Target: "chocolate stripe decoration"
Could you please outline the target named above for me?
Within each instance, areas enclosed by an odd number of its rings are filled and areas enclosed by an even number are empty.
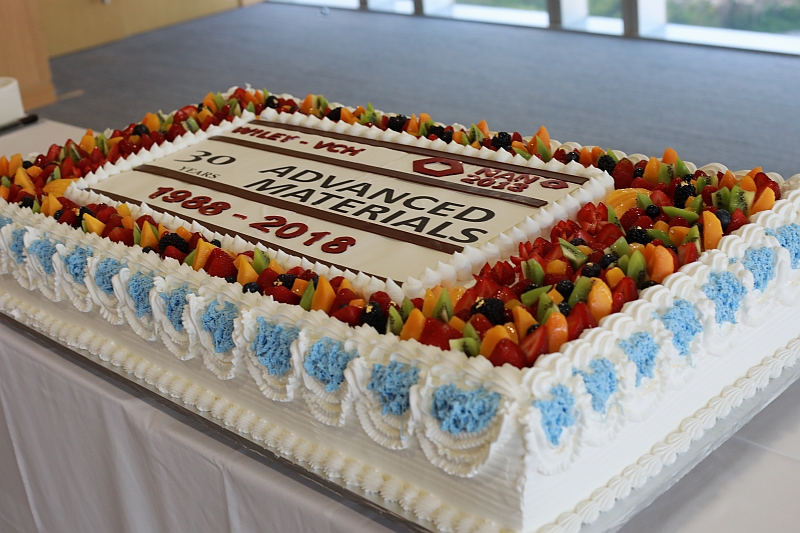
[[[239,138],[213,136],[209,140],[237,145],[249,148],[337,166],[366,173],[381,175],[403,181],[411,182],[428,186],[435,188],[446,189],[477,196],[493,198],[537,208],[548,204],[544,200],[487,189],[471,187],[465,184],[444,181],[429,177],[415,175],[397,170],[378,167],[356,162],[329,157],[321,154],[306,153],[274,145],[267,145]]]
[[[371,222],[352,218],[261,194],[223,183],[165,168],[149,165],[141,165],[133,170],[152,174],[203,187],[257,203],[291,211],[299,214],[386,237],[392,239],[450,254],[462,251],[464,246],[441,241],[420,235],[413,234],[371,223]]]
[[[408,153],[433,157],[445,157],[471,165],[484,166],[517,173],[534,174],[549,179],[557,179],[581,185],[588,181],[588,178],[539,169],[502,162],[488,160],[476,157],[460,155],[433,149],[405,145],[381,140],[371,139],[329,131],[325,131],[307,127],[261,120],[253,120],[248,124],[265,126],[336,139],[349,141],[377,147],[387,148]]]
[[[180,213],[170,210],[148,204],[149,207],[155,211],[162,213],[166,213],[191,223],[196,221],[209,230],[223,235],[227,234],[234,237],[238,236],[247,242],[254,243],[260,243],[270,248],[276,249],[295,256],[307,259],[312,262],[317,262],[329,267],[335,267],[343,271],[352,269],[349,267],[314,257],[302,252],[243,233],[209,223],[204,220],[198,220],[184,213]],[[121,195],[103,190],[93,187],[92,190],[109,198],[118,202],[136,205],[142,203],[137,200]],[[374,277],[386,282],[388,278],[363,271],[364,274]],[[394,281],[401,287],[403,282]]]

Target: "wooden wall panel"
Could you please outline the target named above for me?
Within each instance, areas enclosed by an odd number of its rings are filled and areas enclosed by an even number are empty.
[[[40,29],[38,4],[29,0],[0,0],[0,17],[3,27],[3,36],[0,45],[0,75],[13,77],[18,80],[24,105],[26,110],[52,103],[55,99],[45,42]]]
[[[53,57],[111,42],[139,33],[228,10],[238,7],[242,0],[110,0],[107,5],[101,0],[38,0],[44,36],[49,57]]]

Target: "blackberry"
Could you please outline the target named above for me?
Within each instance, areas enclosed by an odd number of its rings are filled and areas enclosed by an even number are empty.
[[[640,167],[636,167],[633,174],[634,178],[639,177],[643,177],[644,173],[644,168]]]
[[[132,132],[133,135],[137,135],[139,136],[147,134],[147,135],[151,134],[149,129],[146,125],[142,124],[137,124],[134,128]]]
[[[173,246],[179,250],[183,253],[189,253],[189,243],[177,234],[175,233],[165,233],[159,242],[159,249],[161,253],[165,253],[164,252],[168,246]]]
[[[538,324],[532,324],[528,329],[526,333],[526,336],[529,335],[541,326]]]
[[[607,155],[603,155],[598,159],[597,163],[597,167],[601,170],[606,171],[608,174],[612,174],[616,164],[615,160],[611,156]]]
[[[59,209],[61,210],[57,210],[53,215],[53,217],[57,222],[63,214],[63,209]]]
[[[566,154],[565,160],[565,164],[567,164],[571,162],[578,162],[580,158],[580,154],[578,152],[572,151]]]
[[[428,135],[433,135],[437,137],[438,138],[440,138],[444,131],[444,127],[442,126],[437,125],[433,125],[429,127],[428,126],[427,131]]]
[[[33,166],[33,163],[29,161],[25,160],[22,164],[23,169],[27,169]]]
[[[569,280],[560,280],[556,285],[556,291],[560,293],[565,299],[569,298],[574,288],[573,282]]]
[[[213,239],[208,243],[217,247],[221,247],[221,243],[219,239]]]
[[[582,268],[581,275],[588,278],[599,278],[601,274],[602,270],[598,264],[592,263],[588,263]]]
[[[336,122],[340,120],[341,118],[341,114],[342,108],[338,107],[332,110],[326,115],[329,120]]]
[[[380,333],[386,332],[387,319],[383,310],[379,304],[371,301],[362,309],[360,317],[360,322],[365,325],[371,326]]]
[[[617,262],[617,257],[613,254],[606,254],[599,260],[599,266],[603,269],[607,269],[613,264]]]
[[[290,290],[291,290],[297,277],[297,276],[290,274],[285,274],[285,273],[277,276],[274,282],[275,287],[281,285]]]
[[[80,207],[79,213],[78,216],[78,221],[82,220],[83,216],[87,214],[91,216],[94,216],[94,214],[89,208],[85,207]]]
[[[407,120],[408,120],[406,116],[402,115],[397,115],[389,118],[387,125],[387,129],[399,132],[401,131],[405,125]]]
[[[157,253],[155,249],[149,246],[142,248],[143,253]]]
[[[626,236],[626,241],[630,244],[635,243],[639,243],[645,245],[651,241],[651,240],[646,230],[638,226],[634,226],[628,230]]]
[[[498,132],[491,140],[491,145],[496,148],[501,149],[507,149],[511,148],[512,142],[512,136],[507,132]]]
[[[559,306],[557,306],[559,310],[564,316],[568,316],[571,310],[571,308],[567,301],[562,301],[562,302],[557,305]]]
[[[691,184],[692,179],[693,181],[694,175],[692,174],[687,174],[683,176],[682,179],[685,183],[687,183]]]
[[[453,132],[452,130],[444,130],[440,136],[439,134],[439,139],[448,144],[452,142]]]
[[[265,106],[271,108],[275,109],[279,107],[279,100],[276,96],[272,95],[271,95],[266,98],[265,102]]]
[[[483,314],[493,325],[501,325],[505,323],[505,310],[503,301],[496,298],[479,298],[470,310],[471,315],[478,314],[478,313]]]
[[[723,231],[726,231],[731,221],[731,214],[726,210],[720,208],[714,213],[719,220],[721,224]]]
[[[673,196],[673,202],[674,206],[680,208],[684,208],[687,201],[689,197],[694,196],[696,191],[694,186],[688,183],[684,183],[676,186]]]
[[[243,286],[243,293],[260,293],[260,288],[257,282],[249,282]]]
[[[579,237],[577,237],[572,239],[568,242],[574,246],[583,246],[587,245],[586,241]]]
[[[32,196],[25,196],[19,203],[20,207],[28,208],[32,208],[34,204],[34,197]]]
[[[233,275],[232,276],[228,276],[224,278],[227,283],[236,283],[237,279],[237,276]]]
[[[652,280],[648,280],[641,284],[640,289],[642,290],[658,285],[658,283]]]
[[[653,204],[651,204],[647,206],[645,210],[645,214],[652,219],[654,219],[660,215],[661,213],[661,209],[657,206]]]

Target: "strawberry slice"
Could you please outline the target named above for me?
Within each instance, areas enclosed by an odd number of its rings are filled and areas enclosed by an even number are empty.
[[[519,346],[526,358],[526,366],[533,366],[537,358],[549,352],[549,342],[546,327],[539,327],[534,331],[525,337]]]
[[[651,229],[653,226],[653,220],[649,216],[645,215],[639,217],[636,221],[632,226],[638,226],[644,229]]]
[[[128,246],[134,246],[134,237],[132,229],[125,229],[121,227],[115,227],[108,235],[108,239],[114,242],[120,242]]]
[[[629,159],[623,158],[617,163],[612,172],[612,177],[614,180],[614,185],[615,189],[621,189],[631,187],[631,184],[634,178],[634,165]]]
[[[713,194],[719,190],[718,187],[711,185],[707,185],[702,189],[701,194],[703,201],[706,206],[713,206]]]
[[[595,240],[605,246],[603,247],[608,247],[621,237],[624,235],[621,229],[615,224],[607,224],[602,228],[596,236]]]
[[[377,303],[381,308],[383,310],[384,314],[388,315],[390,305],[393,303],[391,298],[385,291],[379,291],[374,293],[369,297],[369,301]]]
[[[148,222],[154,226],[155,227],[157,227],[157,225],[153,218],[149,215],[142,215],[136,220],[136,224],[141,230],[144,226],[144,222]]]
[[[490,279],[486,277],[478,277],[477,282],[474,288],[476,296],[482,298],[490,298],[500,289],[499,285]]]
[[[780,187],[777,182],[768,177],[764,172],[760,172],[756,174],[754,179],[757,189],[757,195],[759,195],[762,188],[766,186],[772,189],[775,194],[775,199],[776,201],[781,199]]]
[[[175,247],[171,245],[165,249],[163,254],[165,258],[169,257],[177,260],[182,263],[187,255]]]
[[[443,350],[450,350],[449,341],[453,339],[461,338],[461,333],[450,325],[445,324],[434,318],[430,317],[426,319],[425,325],[421,334],[419,341],[423,344],[435,346]]]
[[[512,300],[519,299],[516,293],[508,287],[502,287],[491,297],[499,299],[505,304]]]
[[[360,318],[362,309],[356,306],[344,305],[330,316],[346,323],[352,327],[357,327],[360,323]],[[289,290],[282,287],[282,288],[288,291]],[[349,291],[349,289],[345,289],[345,291]],[[299,302],[299,296],[298,298],[298,304]]]
[[[501,366],[505,364],[509,364],[518,368],[524,368],[527,363],[525,355],[518,345],[509,339],[501,339],[495,346],[489,358],[490,362],[495,366]]]
[[[744,225],[748,222],[746,218],[741,210],[737,208],[731,215],[731,221],[727,228],[727,233],[729,234],[738,229]]]
[[[257,282],[262,292],[266,293],[267,289],[274,287],[274,282],[277,278],[279,274],[275,271],[269,268],[265,268],[259,276],[256,282]]]
[[[659,190],[656,190],[651,193],[650,198],[654,205],[659,207],[672,206],[672,202],[669,196],[663,191]]]
[[[70,209],[65,209],[58,220],[58,222],[62,224],[66,224],[71,226],[74,225],[77,220],[77,215]]]
[[[210,262],[210,266],[208,262],[204,267],[207,273],[211,276],[223,278],[231,276],[236,276],[238,272],[233,260],[226,252],[224,257],[220,256]]]
[[[301,296],[294,293],[289,289],[281,285],[279,286],[273,286],[264,293],[271,296],[276,302],[283,303],[294,305],[296,305],[300,303]],[[360,310],[359,308],[356,316],[360,317]],[[355,325],[358,325],[358,320],[356,319]]]
[[[611,312],[615,313],[620,311],[625,303],[638,299],[638,294],[636,284],[632,277],[624,276],[614,288],[612,292],[612,307]]]
[[[637,177],[633,179],[630,185],[631,188],[643,188],[651,191],[655,190],[655,186],[651,183],[649,181],[645,180],[641,177]]]
[[[476,331],[481,339],[483,339],[485,335],[494,325],[481,313],[476,313],[478,314],[473,315],[469,322],[473,327]]]
[[[358,296],[351,290],[347,288],[344,288],[337,292],[337,293],[330,308],[333,312],[337,311],[344,306],[348,306],[351,301],[358,299]]]
[[[681,265],[685,265],[693,262],[698,260],[699,256],[696,245],[693,243],[683,243],[678,248],[678,257]]]
[[[642,208],[636,207],[632,207],[625,212],[619,219],[619,221],[623,228],[626,232],[635,225],[636,221],[643,216],[645,216],[645,212]]]
[[[513,266],[504,261],[497,262],[492,269],[491,279],[500,285],[509,286],[514,283],[516,276]]]
[[[297,267],[293,267],[288,270],[287,270],[286,274],[297,276],[300,276],[305,270],[304,268],[300,266],[295,266]]]
[[[123,226],[122,221],[122,217],[118,214],[115,213],[110,217],[108,219],[103,230],[102,237],[107,237],[114,228],[121,227]]]
[[[471,288],[466,290],[462,296],[454,306],[454,313],[458,314],[463,311],[469,311],[472,307],[477,299],[475,288]]]

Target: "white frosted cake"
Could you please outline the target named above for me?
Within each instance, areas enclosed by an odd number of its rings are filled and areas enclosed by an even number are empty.
[[[670,464],[710,427],[795,362],[800,346],[800,316],[785,309],[800,303],[800,175],[786,181],[770,173],[780,191],[762,211],[762,186],[748,201],[749,222],[709,242],[713,224],[734,209],[734,200],[716,198],[697,212],[702,225],[702,252],[660,274],[658,243],[673,238],[673,223],[701,192],[683,199],[663,227],[653,221],[647,245],[633,239],[641,224],[616,223],[636,253],[649,258],[636,296],[599,316],[594,286],[616,286],[614,268],[632,276],[628,258],[604,246],[575,257],[596,235],[584,225],[584,208],[610,199],[620,176],[571,156],[565,165],[553,153],[588,153],[577,144],[530,138],[516,140],[515,150],[444,140],[439,123],[430,138],[378,126],[382,113],[308,101],[289,112],[275,99],[276,107],[254,105],[208,123],[200,113],[191,130],[115,158],[109,157],[111,132],[80,148],[105,156],[77,173],[36,186],[37,171],[56,172],[34,154],[27,165],[0,162],[0,174],[10,171],[14,187],[0,186],[0,308],[7,314],[70,347],[78,347],[151,384],[175,400],[211,413],[220,422],[317,472],[399,504],[442,531],[576,532]],[[470,328],[481,329],[472,312],[496,297],[478,298],[462,321],[456,302],[500,262],[521,266],[506,287],[525,285],[500,306],[500,317],[477,340],[481,355],[464,346]],[[567,294],[560,283],[568,277],[546,263],[542,274],[554,282],[541,291],[531,264],[510,259],[569,220],[581,222],[585,232],[563,244],[564,268],[574,269]],[[351,287],[363,320],[353,327],[321,303],[323,290],[336,278],[339,288]],[[698,168],[684,164],[689,174],[730,180],[732,194],[762,180],[755,171],[732,173],[718,163]],[[413,315],[438,320],[459,331],[447,351],[423,333],[411,334]],[[559,334],[551,314],[571,315],[585,299],[596,321],[552,345]],[[269,268],[291,277],[294,305],[253,280]],[[530,364],[512,365],[484,345],[493,334],[520,346]],[[599,156],[630,163],[646,181],[665,162],[611,151]],[[382,292],[390,297],[392,310],[377,329],[370,315]],[[269,94],[231,89],[220,101],[260,102]],[[632,193],[644,214],[665,185]],[[525,339],[546,330],[547,349],[531,357]],[[73,163],[63,164],[76,145],[50,155],[61,174],[72,172]],[[582,278],[587,278],[592,294],[570,301]],[[107,207],[119,218],[119,242],[113,242]],[[545,311],[536,292],[567,304]],[[593,253],[613,256],[595,277]],[[690,220],[673,249],[691,243]],[[536,146],[548,157],[520,153],[521,147]],[[235,262],[237,275],[227,276],[221,265]],[[364,125],[344,118],[372,113]],[[77,223],[63,221],[67,210],[77,213]],[[337,121],[323,115],[322,109],[342,113]],[[164,250],[190,245],[177,256]],[[144,137],[131,128],[125,139]]]

